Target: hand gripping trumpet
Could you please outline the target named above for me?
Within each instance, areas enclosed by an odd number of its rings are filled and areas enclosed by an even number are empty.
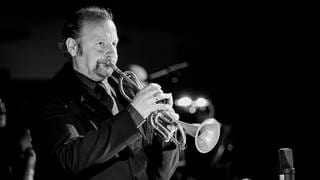
[[[195,138],[195,144],[198,151],[202,153],[206,153],[212,150],[218,142],[220,134],[220,123],[216,119],[212,118],[207,119],[200,124],[197,123],[193,124],[189,124],[178,120],[174,118],[168,113],[165,111],[156,111],[149,116],[151,125],[154,127],[163,138],[166,143],[170,141],[176,144],[180,150],[184,150],[186,146],[186,137],[185,132]],[[116,65],[108,61],[107,65],[113,69],[119,76],[119,86],[121,94],[130,102],[133,100],[127,94],[128,90],[124,89],[123,81],[125,81],[129,87],[133,89],[133,91],[137,92],[141,90],[143,86],[141,82],[133,72],[129,71],[122,72]],[[176,133],[178,131],[180,132],[180,136],[179,141]]]

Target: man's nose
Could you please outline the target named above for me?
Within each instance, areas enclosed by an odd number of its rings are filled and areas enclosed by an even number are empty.
[[[117,50],[115,46],[114,47],[111,43],[109,44],[108,45],[105,49],[105,55],[115,55],[117,52]]]
[[[105,54],[106,59],[112,62],[112,63],[116,63],[115,62],[117,59],[117,55],[116,51],[107,51]]]

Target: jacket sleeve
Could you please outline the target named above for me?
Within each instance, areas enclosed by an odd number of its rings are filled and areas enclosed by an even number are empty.
[[[140,134],[137,128],[137,121],[133,119],[128,108],[123,110],[116,115],[107,120],[103,121],[100,127],[85,133],[80,131],[85,131],[85,130],[77,128],[76,123],[77,119],[70,111],[65,103],[54,98],[43,101],[37,108],[37,114],[38,114],[35,131],[36,137],[35,141],[40,143],[41,152],[48,152],[47,155],[56,160],[61,164],[62,168],[74,174],[79,174],[82,170],[95,164],[103,163],[114,157],[129,144],[129,142],[134,141],[139,138]]]
[[[153,143],[151,147],[147,150],[147,154],[149,162],[148,165],[147,169],[148,175],[150,179],[163,180],[169,180],[173,175],[174,174],[179,162],[179,150],[174,143],[170,142],[167,143],[162,140],[158,135],[155,135],[153,139]]]

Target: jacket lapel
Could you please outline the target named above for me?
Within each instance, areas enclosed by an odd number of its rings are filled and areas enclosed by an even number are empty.
[[[69,104],[78,104],[98,116],[104,117],[108,117],[112,115],[111,111],[108,109],[106,103],[100,101],[98,95],[93,91],[95,90],[91,89],[83,84],[75,74],[71,62],[67,62],[64,66],[61,71],[57,73],[57,74],[53,80],[52,80],[54,84],[52,91],[56,89],[55,87],[59,87],[58,89],[63,89],[63,91],[61,95],[68,105]],[[74,103],[69,103],[72,102]]]

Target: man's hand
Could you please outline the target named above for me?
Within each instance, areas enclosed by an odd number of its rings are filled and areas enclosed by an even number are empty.
[[[172,95],[171,93],[163,93],[163,92],[160,85],[153,83],[151,83],[138,92],[131,103],[132,106],[141,114],[143,118],[147,118],[152,112],[160,110],[174,112],[173,107],[172,109],[173,104]],[[161,102],[166,102],[164,103]]]

